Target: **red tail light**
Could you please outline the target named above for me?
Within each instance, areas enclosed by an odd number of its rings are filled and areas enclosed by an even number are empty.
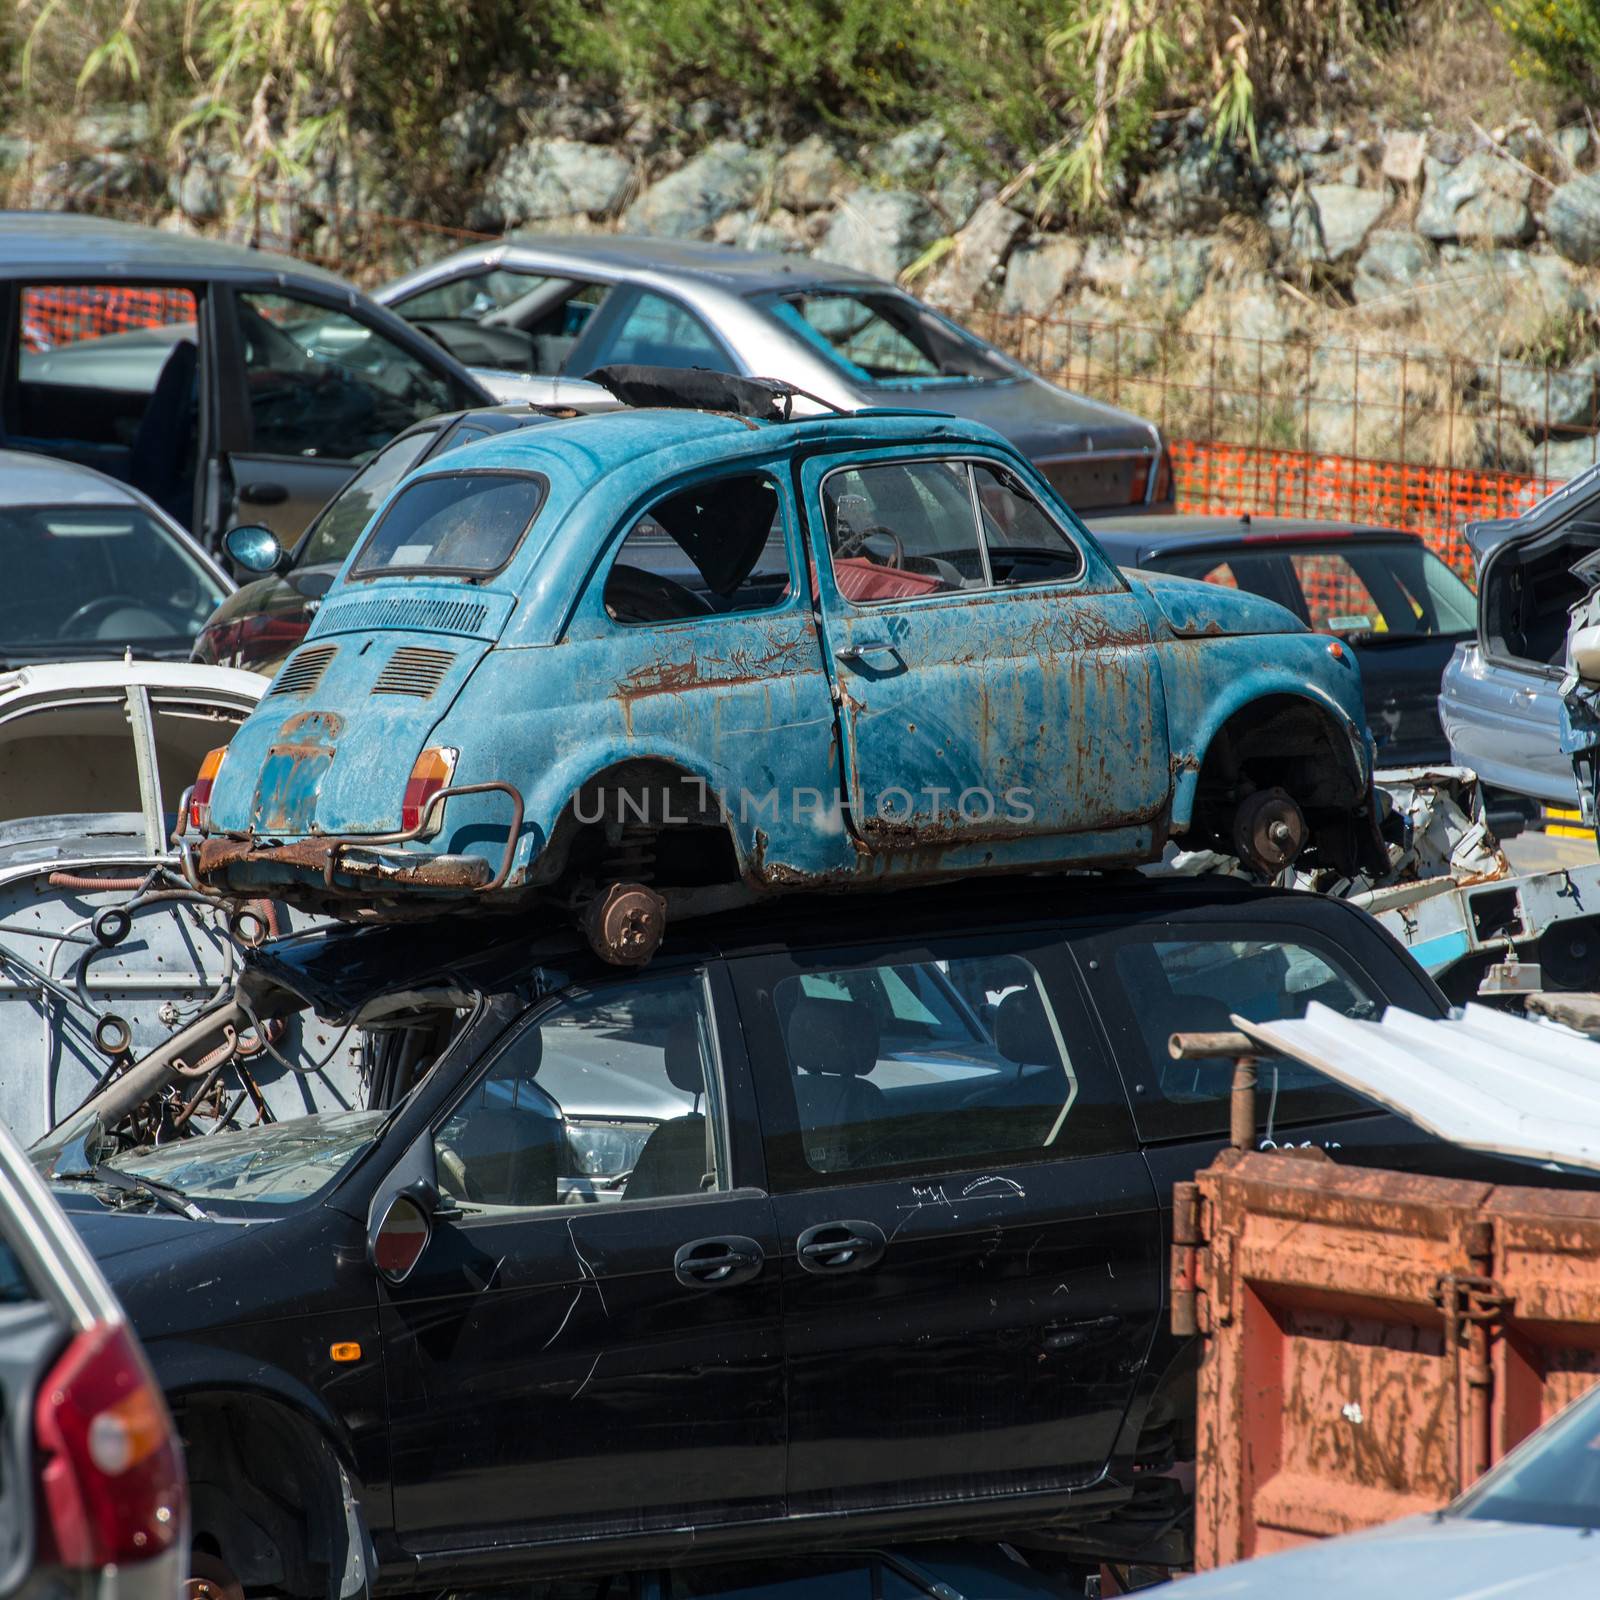
[[[210,823],[210,801],[216,777],[220,770],[227,750],[227,746],[211,749],[204,758],[190,794],[189,815],[189,826],[200,833],[208,830]]]
[[[77,1335],[40,1387],[35,1407],[35,1438],[43,1462],[39,1538],[41,1558],[76,1570],[147,1560],[170,1547],[184,1533],[186,1494],[180,1452],[172,1422],[155,1380],[125,1326],[101,1323]]]
[[[1146,459],[1137,462],[1134,466],[1130,480],[1128,504],[1140,504],[1144,502],[1150,474],[1150,461]]]
[[[430,747],[422,752],[415,762],[404,792],[401,815],[401,830],[407,833],[421,829],[432,798],[450,784],[458,758],[458,750],[448,747]],[[436,814],[431,820],[430,833],[437,830],[439,818]]]

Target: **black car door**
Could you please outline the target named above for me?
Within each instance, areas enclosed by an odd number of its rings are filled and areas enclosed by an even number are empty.
[[[1095,1043],[1067,960],[1050,936],[1022,934],[743,957],[730,963],[754,1067],[782,1253],[789,1394],[790,1513],[1070,1488],[1102,1473],[1158,1320],[1163,1280],[1154,1192],[1137,1149],[1123,1091]]]
[[[711,995],[718,974],[691,965],[563,994],[529,1013],[433,1124],[438,1181],[458,1209],[440,1217],[419,1264],[402,1286],[386,1289],[382,1313],[392,1429],[396,1528],[406,1549],[422,1554],[616,1532],[782,1514],[784,1451],[779,1275],[771,1204],[758,1185],[759,1153],[728,1131],[749,1121],[750,1091],[739,1060],[737,1032],[719,1026]]]

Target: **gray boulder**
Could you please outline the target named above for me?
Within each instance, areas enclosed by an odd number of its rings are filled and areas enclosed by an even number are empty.
[[[1160,303],[1168,311],[1181,314],[1191,307],[1204,289],[1214,250],[1214,242],[1208,238],[1178,238],[1152,242],[1146,246],[1132,281],[1130,292],[1136,298]]]
[[[452,177],[462,180],[475,176],[493,162],[509,120],[509,112],[491,95],[478,93],[440,121],[436,143],[438,151]]]
[[[1586,123],[1574,123],[1557,131],[1554,142],[1559,152],[1572,168],[1579,169],[1587,163],[1594,152],[1594,140],[1590,129]]]
[[[1357,263],[1352,290],[1355,301],[1363,305],[1385,302],[1401,305],[1417,284],[1434,272],[1438,264],[1438,252],[1431,243],[1404,229],[1381,229],[1372,233]]]
[[[829,143],[814,133],[787,151],[777,163],[775,182],[775,197],[778,204],[794,212],[808,212],[824,208],[847,177],[845,165]]]
[[[1430,157],[1425,160],[1426,181],[1415,225],[1416,231],[1434,240],[1459,239],[1491,245],[1517,244],[1531,236],[1533,224],[1528,204],[1533,181],[1529,174],[1492,152],[1480,151],[1468,155],[1453,167]]]
[[[1017,247],[1011,254],[1000,301],[1000,311],[1014,315],[1043,316],[1057,310],[1066,288],[1080,267],[1084,256],[1084,246],[1076,238],[1051,237],[1031,241]]]
[[[765,159],[737,140],[720,140],[644,192],[627,210],[623,224],[631,231],[672,238],[704,238],[722,216],[752,204],[760,190],[769,167]]]
[[[1591,428],[1600,427],[1600,355],[1591,354],[1564,370],[1549,370],[1543,367],[1520,364],[1480,367],[1478,381],[1485,392],[1516,411],[1530,426],[1541,428],[1580,426]]]
[[[1174,232],[1197,231],[1217,222],[1239,197],[1239,174],[1205,143],[1196,143],[1155,168],[1140,181],[1132,204],[1163,230]]]
[[[1575,439],[1559,441],[1549,439],[1535,447],[1532,468],[1535,473],[1560,481],[1571,479],[1595,465],[1600,458],[1600,437],[1580,437]]]
[[[1427,134],[1414,130],[1392,131],[1384,141],[1381,171],[1384,178],[1403,186],[1415,185],[1422,176]]]
[[[928,121],[904,131],[874,148],[869,157],[869,164],[875,172],[900,184],[919,183],[929,177],[946,153],[948,146],[942,126],[935,121]]]
[[[858,188],[843,196],[816,253],[819,258],[892,280],[942,233],[940,221],[925,199],[908,191]]]
[[[485,187],[485,200],[506,225],[579,216],[603,218],[613,215],[625,199],[631,176],[631,165],[617,151],[566,139],[534,139],[510,150],[496,168]]]
[[[1310,260],[1337,261],[1358,251],[1376,222],[1390,204],[1387,193],[1340,184],[1311,184],[1305,192],[1310,205],[1297,213],[1291,235],[1296,252]]]
[[[794,213],[783,209],[774,210],[763,215],[751,208],[725,214],[715,225],[712,231],[713,242],[753,251],[780,253],[803,253],[807,248],[805,225]]]
[[[1552,244],[1565,258],[1589,266],[1600,260],[1600,173],[1592,173],[1574,179],[1557,187],[1549,198],[1544,215],[1544,224]]]
[[[960,308],[969,307],[979,300],[1004,263],[1018,235],[1028,226],[1025,217],[994,200],[988,200],[978,207],[970,222],[954,236],[951,250],[926,288],[928,297],[939,304]]]
[[[1130,298],[1142,263],[1140,249],[1119,237],[1094,236],[1087,241],[1079,270],[1084,281],[1096,291],[1124,298]]]

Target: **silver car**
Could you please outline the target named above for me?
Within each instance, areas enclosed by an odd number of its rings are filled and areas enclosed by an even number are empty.
[[[167,1406],[115,1296],[74,1229],[8,1133],[0,1126],[0,1422],[0,1598],[26,1600],[177,1600],[188,1560],[187,1494],[181,1449]]]
[[[622,236],[512,236],[493,244],[466,248],[377,290],[374,298],[431,334],[493,388],[508,375],[585,375],[608,364],[701,367],[784,380],[827,409],[910,408],[949,413],[983,422],[1007,437],[1035,462],[1074,509],[1086,513],[1171,509],[1172,467],[1158,427],[1131,414],[1059,388],[895,286],[851,269],[792,255],[748,252],[721,246]]]
[[[1578,476],[1519,517],[1470,523],[1464,532],[1477,560],[1479,597],[1476,639],[1458,647],[1446,668],[1441,686],[1440,714],[1454,762],[1474,768],[1487,787],[1558,807],[1577,808],[1579,800],[1571,759],[1561,748],[1561,695],[1570,609],[1591,587],[1571,569],[1600,547],[1600,466]]]

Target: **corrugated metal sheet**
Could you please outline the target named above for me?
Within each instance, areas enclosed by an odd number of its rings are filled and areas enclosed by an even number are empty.
[[[1257,1043],[1312,1066],[1440,1136],[1468,1148],[1600,1171],[1600,1043],[1559,1024],[1522,1018],[1472,1004],[1444,1019],[1428,1018],[1390,1007],[1379,1021],[1352,1019],[1314,1001],[1303,1018],[1259,1024],[1235,1015],[1233,1023]]]

